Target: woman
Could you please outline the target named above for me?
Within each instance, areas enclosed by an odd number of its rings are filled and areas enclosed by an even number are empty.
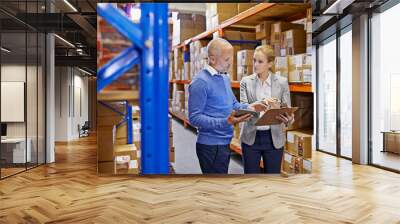
[[[260,126],[254,126],[256,119],[252,119],[243,124],[240,135],[243,156],[244,170],[245,173],[261,173],[260,166],[260,159],[263,158],[264,173],[280,173],[283,150],[286,140],[286,135],[284,131],[284,127],[290,125],[294,120],[294,116],[286,114],[276,118],[282,122],[280,125]],[[271,71],[275,59],[273,49],[265,44],[256,48],[253,57],[254,74],[242,78],[240,85],[240,99],[241,103],[246,103],[250,104],[257,101],[262,101],[270,107],[276,107],[280,105],[290,106],[290,94],[287,79],[275,74]]]

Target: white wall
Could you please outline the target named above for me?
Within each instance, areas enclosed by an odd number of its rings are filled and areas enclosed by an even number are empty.
[[[78,124],[82,126],[88,119],[88,78],[81,72],[78,69],[70,67],[56,67],[56,80],[55,87],[56,85],[55,100],[55,121],[56,126],[55,141],[70,141],[79,137],[78,128]]]

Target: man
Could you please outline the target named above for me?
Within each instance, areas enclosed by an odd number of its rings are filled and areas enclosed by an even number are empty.
[[[229,42],[220,38],[211,40],[207,47],[208,55],[208,65],[196,75],[189,87],[189,119],[190,123],[198,128],[198,136],[196,146],[196,151],[199,161],[201,169],[204,174],[216,173],[227,174],[230,160],[230,144],[233,134],[233,125],[240,122],[247,120],[252,116],[248,114],[236,118],[234,110],[243,109],[251,109],[257,111],[262,111],[266,109],[266,106],[257,102],[250,105],[239,103],[233,93],[231,87],[231,83],[227,74],[233,61],[233,47]]]

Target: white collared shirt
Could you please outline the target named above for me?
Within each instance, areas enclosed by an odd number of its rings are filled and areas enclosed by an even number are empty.
[[[270,72],[269,75],[267,79],[263,82],[259,79],[258,75],[256,75],[256,97],[257,101],[262,101],[260,100],[271,98],[272,96],[272,85],[271,78],[272,74]],[[269,130],[270,128],[269,124],[264,126],[257,126],[257,130]],[[261,118],[264,113],[264,112],[262,112],[261,111],[260,116]]]
[[[216,75],[220,75],[220,73],[214,68],[208,64],[207,65],[206,63],[205,68],[212,76]]]

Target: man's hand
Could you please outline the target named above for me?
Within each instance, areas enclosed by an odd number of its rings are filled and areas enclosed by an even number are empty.
[[[276,115],[276,119],[282,122],[287,126],[289,123],[293,118],[293,114],[289,115],[289,114],[285,112],[284,114],[281,114],[277,116]]]
[[[249,108],[257,112],[261,112],[266,110],[267,108],[267,106],[265,104],[257,102],[251,104],[250,103]]]
[[[230,115],[227,120],[228,124],[233,125],[234,125],[241,122],[246,121],[247,121],[253,116],[250,114],[246,114],[239,117],[235,117],[236,111],[233,111]]]

